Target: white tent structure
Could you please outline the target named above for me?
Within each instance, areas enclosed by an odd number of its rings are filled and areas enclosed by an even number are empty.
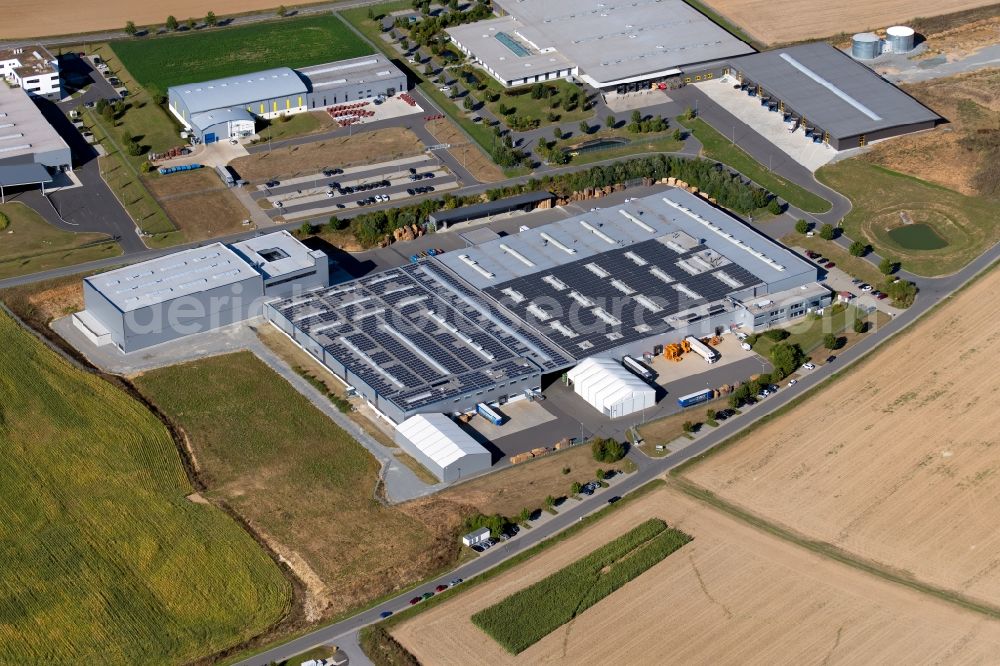
[[[655,405],[655,389],[611,358],[592,358],[586,359],[568,372],[568,378],[573,384],[574,391],[595,408],[611,418],[621,417]]]
[[[408,453],[415,458],[443,482],[450,482],[472,474],[487,470],[492,466],[492,457],[490,452],[477,442],[445,414],[435,413],[415,415],[399,424],[396,429],[395,442]]]

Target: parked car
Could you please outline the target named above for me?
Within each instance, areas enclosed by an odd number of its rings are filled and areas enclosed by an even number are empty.
[[[836,263],[832,261],[830,261],[824,266],[828,269],[831,269],[835,267],[836,267]]]
[[[379,615],[380,619],[385,619],[393,615],[393,611],[385,610],[387,611],[382,611]]]
[[[337,195],[336,194],[333,190],[329,190],[325,193],[328,198],[332,198]]]
[[[426,600],[431,598],[434,596],[434,592],[428,591],[429,592],[425,592],[422,596],[422,599]]]
[[[820,256],[816,252],[809,250],[806,251],[806,256],[811,259],[815,259]]]
[[[444,591],[448,589],[448,585],[444,584],[440,584],[435,588],[435,592],[439,593]]]
[[[834,355],[830,355],[832,356],[828,356],[826,360],[827,363],[831,363],[836,360],[837,357]]]
[[[412,606],[417,604],[422,601],[422,598],[418,596],[410,599],[409,604],[410,605]]]
[[[280,183],[280,181],[273,179],[272,179],[265,182],[265,186],[269,188],[277,187]]]
[[[862,284],[862,280],[858,278],[853,278],[852,280],[852,284],[857,285],[858,285]]]
[[[816,365],[810,362],[806,362],[802,367],[807,370],[811,370],[815,369]]]
[[[414,196],[416,193],[414,189],[412,188],[408,188],[406,191],[407,194],[411,196]]]
[[[617,495],[615,495],[607,500],[607,504],[611,504],[615,503],[621,499],[621,497]]]
[[[483,552],[485,549],[482,544],[474,544],[470,547],[476,552]],[[415,255],[411,256],[411,262],[416,263],[420,258]]]
[[[880,292],[877,297],[878,300],[882,300],[886,299],[888,295],[886,293]]]
[[[793,386],[797,383],[797,380],[796,379],[792,379],[790,380],[789,381],[787,386],[789,387],[789,388]]]
[[[873,291],[873,287],[869,284],[865,283],[860,285],[859,289],[864,292],[868,292]]]
[[[274,206],[280,209],[281,208],[283,208],[283,203],[280,201],[275,201],[274,204]]]
[[[457,579],[452,580],[449,585],[453,587],[462,583],[464,579],[460,578],[455,578]]]

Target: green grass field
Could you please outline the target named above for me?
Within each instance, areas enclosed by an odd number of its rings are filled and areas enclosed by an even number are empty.
[[[666,525],[661,519],[651,519],[570,565],[472,616],[472,621],[512,654],[518,654],[634,579],[690,541],[691,537]]]
[[[904,269],[925,276],[945,275],[958,271],[1000,239],[1000,226],[996,221],[997,198],[970,196],[854,158],[823,167],[816,174],[820,181],[850,198],[853,208],[843,221],[844,232],[851,238],[870,243],[878,254],[901,262]],[[893,238],[892,232],[905,224],[925,224],[948,245],[934,249],[916,249],[902,245]]]
[[[397,508],[382,505],[373,495],[380,465],[364,448],[282,378],[247,351],[147,372],[134,381],[138,388],[188,433],[209,489],[206,495],[222,499],[288,550],[301,557],[329,589],[332,612],[340,612],[362,604],[452,561],[460,545],[437,542],[425,525]]]
[[[0,662],[8,664],[48,663],[153,664],[187,663],[238,643],[261,632],[280,619],[290,607],[291,588],[276,565],[238,524],[215,507],[184,499],[192,491],[167,429],[140,403],[108,382],[73,367],[4,315],[0,314],[0,440],[4,445],[4,463],[0,472],[0,558],[3,568],[3,591],[0,598]]]
[[[170,86],[237,75],[280,66],[296,68],[365,55],[372,52],[371,48],[345,25],[339,17],[331,14],[228,28],[224,30],[204,30],[191,34],[178,34],[162,37],[124,40],[112,43],[112,48],[127,68],[140,84],[165,92]]]
[[[120,255],[122,251],[119,245],[103,233],[73,233],[58,229],[48,223],[32,209],[21,203],[0,204],[0,211],[9,221],[9,226],[0,231],[0,279]]]
[[[706,158],[720,162],[738,171],[790,204],[807,212],[820,213],[831,210],[831,204],[821,197],[769,170],[700,118],[689,120],[678,118],[676,122],[688,128],[703,145],[703,154]]]

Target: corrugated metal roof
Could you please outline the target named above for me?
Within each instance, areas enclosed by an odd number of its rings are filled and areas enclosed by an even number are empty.
[[[762,86],[766,92],[783,101],[795,111],[805,117],[809,124],[819,127],[838,138],[855,136],[878,130],[938,120],[939,116],[864,65],[826,43],[818,42],[764,52],[733,59],[732,65],[744,73],[744,78]]]
[[[190,120],[192,126],[200,130],[204,130],[217,124],[225,122],[241,120],[255,122],[254,117],[243,108],[216,109],[209,111],[196,113],[191,115]]]
[[[461,429],[447,415],[436,413],[414,415],[397,426],[396,430],[442,469],[468,455],[488,453],[483,447]]]
[[[437,211],[431,214],[430,218],[437,223],[452,223],[474,219],[509,211],[520,206],[553,199],[554,195],[547,191],[534,191],[520,194],[514,196],[464,207],[448,210]]]
[[[295,71],[286,67],[281,67],[248,74],[171,87],[168,92],[170,97],[182,98],[190,114],[234,106],[243,106],[251,102],[307,93],[307,85]]]

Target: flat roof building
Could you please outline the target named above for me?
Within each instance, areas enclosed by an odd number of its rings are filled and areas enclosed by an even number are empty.
[[[68,144],[49,123],[40,110],[24,90],[0,84],[0,188],[46,183],[51,181],[51,172],[72,169],[72,155]]]
[[[377,411],[396,424],[423,412],[458,413],[472,411],[478,403],[500,402],[525,396],[540,385],[542,375],[559,373],[590,357],[613,358],[650,352],[656,343],[675,342],[690,334],[701,336],[734,324],[762,328],[830,303],[829,291],[816,283],[817,268],[700,197],[676,188],[665,192],[506,236],[491,235],[486,242],[265,306],[265,315],[370,402]],[[779,308],[750,311],[785,291]],[[618,414],[628,407],[616,398],[608,409]],[[629,404],[646,404],[648,396],[638,391]]]
[[[171,86],[168,90],[168,107],[173,115],[193,133],[196,140],[210,143],[218,140],[253,135],[256,118],[268,119],[347,102],[392,95],[406,89],[406,76],[382,55],[371,55],[296,70],[284,67],[208,81]]]
[[[449,35],[475,56],[491,74],[507,86],[531,84],[554,69],[560,71],[572,70],[573,76],[596,88],[623,92],[637,89],[679,74],[684,68],[754,52],[751,48],[682,0],[494,0],[494,7],[500,19],[448,29]]]
[[[54,101],[59,101],[62,97],[61,75],[59,61],[43,45],[33,45],[0,49],[0,75],[32,96],[42,97]]]
[[[321,252],[312,251],[283,231],[257,237],[230,247],[218,242],[178,252],[85,278],[83,282],[85,310],[74,315],[74,323],[96,344],[113,344],[126,353],[241,321],[260,314],[264,300],[287,296],[293,286],[300,291],[328,284],[328,258]]]
[[[942,118],[863,64],[823,41],[768,51],[733,59],[729,63],[730,72],[743,83],[758,87],[758,95],[769,96],[784,112],[793,114],[802,119],[804,124],[817,130],[830,145],[839,150],[861,146],[874,140],[934,127]]]
[[[429,221],[438,229],[445,229],[454,224],[488,217],[520,210],[525,211],[550,207],[555,198],[553,194],[547,191],[536,191],[523,193],[513,196],[457,208],[435,211],[429,215]]]

